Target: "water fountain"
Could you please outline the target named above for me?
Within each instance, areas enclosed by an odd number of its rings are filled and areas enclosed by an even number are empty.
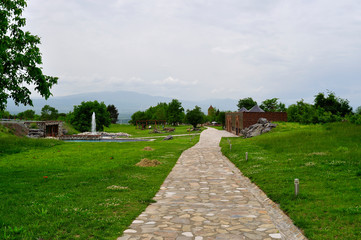
[[[91,133],[92,135],[96,135],[96,123],[95,116],[95,112],[93,112],[92,116],[91,129]]]

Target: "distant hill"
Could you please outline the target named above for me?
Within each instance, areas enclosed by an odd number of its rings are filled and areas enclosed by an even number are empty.
[[[83,101],[92,101],[96,100],[105,103],[106,105],[113,104],[117,107],[121,118],[126,118],[138,110],[144,110],[161,102],[170,102],[172,98],[158,96],[154,96],[127,91],[118,91],[114,92],[100,92],[79,94],[60,97],[52,97],[47,100],[40,98],[33,99],[34,107],[26,106],[16,106],[12,100],[8,101],[7,110],[11,113],[18,113],[28,109],[32,109],[38,113],[40,113],[43,106],[45,105],[49,105],[57,109],[61,113],[67,113],[73,110],[73,105],[78,105]],[[199,101],[190,101],[179,99],[185,109],[193,109],[197,105],[202,108],[202,111],[206,113],[210,105],[224,111],[230,110],[234,112],[237,108],[237,104],[238,100],[232,99],[210,99]]]

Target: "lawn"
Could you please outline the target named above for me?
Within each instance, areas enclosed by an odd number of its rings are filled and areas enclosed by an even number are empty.
[[[119,124],[112,124],[108,127],[105,127],[104,130],[106,132],[124,132],[132,135],[130,136],[133,137],[143,137],[160,136],[175,135],[188,134],[201,133],[199,132],[189,132],[189,128],[190,129],[194,128],[190,125],[171,126],[167,126],[165,127],[171,128],[175,128],[175,132],[166,133],[168,132],[156,133],[152,133],[153,129],[154,131],[154,125],[152,129],[146,129],[144,130],[140,129],[133,125]],[[162,126],[158,126],[158,130],[163,130]],[[202,130],[205,128],[201,129]]]
[[[227,139],[221,141],[222,151],[240,170],[256,184],[291,217],[296,225],[301,228],[309,239],[361,239],[361,126],[354,125],[346,122],[321,125],[301,125],[294,123],[282,123],[270,133],[250,139],[229,139],[232,145],[231,151]],[[300,194],[295,198],[294,191],[294,178],[300,179]],[[245,152],[248,152],[248,161],[245,160]]]
[[[153,142],[101,143],[68,143],[52,140],[36,140],[16,138],[5,134],[0,134],[0,239],[116,239],[149,204],[182,152],[196,143],[200,137],[177,137],[169,141],[157,140]],[[156,159],[162,163],[155,167],[141,167],[134,165],[143,158]],[[151,147],[154,151],[144,151],[145,146]]]

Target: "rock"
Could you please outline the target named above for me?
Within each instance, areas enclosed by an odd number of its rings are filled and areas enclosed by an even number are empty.
[[[173,136],[171,135],[169,135],[162,140],[172,140],[173,138]]]
[[[258,119],[257,123],[252,125],[247,128],[241,130],[241,134],[246,138],[254,137],[262,134],[271,131],[271,129],[276,127],[278,125],[268,122],[268,120],[264,118],[259,118],[261,119]]]
[[[257,123],[261,124],[265,124],[268,123],[267,119],[265,118],[259,118],[257,122]]]

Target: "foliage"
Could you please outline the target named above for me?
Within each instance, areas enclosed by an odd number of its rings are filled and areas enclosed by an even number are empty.
[[[223,126],[225,126],[225,116],[226,112],[222,111],[221,110],[217,116],[216,121],[222,125]]]
[[[361,106],[357,107],[357,108],[355,112],[357,115],[361,115]]]
[[[316,115],[314,107],[311,104],[305,103],[303,99],[295,104],[290,105],[287,110],[288,121],[293,122],[297,122],[305,124],[314,123],[316,118]]]
[[[50,105],[45,105],[41,110],[41,114],[40,119],[44,121],[53,120],[57,120],[58,116],[58,110],[53,107],[49,106]]]
[[[260,108],[264,110],[266,112],[285,112],[286,110],[285,104],[280,102],[278,104],[278,98],[271,98],[273,99],[268,99],[264,100],[260,106]]]
[[[246,98],[244,98],[239,100],[237,105],[239,110],[240,109],[243,107],[244,107],[249,110],[250,109],[254,106],[257,105],[257,102],[255,101],[250,97]]]
[[[354,118],[351,117],[352,113],[352,108],[348,104],[348,100],[343,99],[336,97],[334,93],[329,92],[326,98],[323,93],[320,93],[315,96],[314,105],[306,103],[303,100],[299,101],[295,104],[290,105],[287,110],[288,116],[288,120],[292,122],[297,122],[306,124],[315,123],[324,123],[340,121],[346,118],[353,120]]]
[[[303,230],[307,238],[316,240],[320,239],[361,239],[360,225],[361,225],[360,193],[361,189],[360,179],[361,173],[361,151],[360,147],[361,141],[361,127],[347,122],[339,122],[320,125],[301,125],[297,123],[281,123],[270,133],[249,139],[233,138],[231,151],[227,140],[223,138],[221,143],[222,151],[240,170],[258,186],[291,217],[295,224]],[[300,193],[298,197],[294,197],[294,186],[293,182],[295,178],[300,178]],[[245,152],[248,152],[248,161],[245,160]]]
[[[96,118],[96,131],[103,131],[104,126],[109,126],[111,122],[110,115],[104,102],[99,103],[98,101],[88,101],[86,102],[82,102],[79,106],[74,106],[74,110],[70,115],[70,122],[76,130],[82,132],[91,131],[92,112],[95,112]]]
[[[182,119],[184,118],[184,109],[182,106],[181,101],[180,103],[177,99],[173,99],[168,105],[167,114],[167,122],[173,126],[179,124],[177,123],[182,123]]]
[[[191,139],[187,137],[176,137],[171,141],[162,141],[127,143],[64,143],[57,141],[60,145],[49,146],[52,141],[37,141],[24,138],[22,144],[24,150],[17,153],[0,156],[0,213],[0,238],[4,239],[5,234],[11,239],[116,239],[149,204],[171,170],[182,152],[193,145],[198,141],[198,136]],[[139,167],[134,165],[143,158],[156,159],[162,163],[156,167]],[[152,147],[155,151],[143,151],[146,146]],[[45,144],[33,149],[32,143]],[[114,189],[109,186],[125,187],[123,189]],[[10,140],[5,144],[12,144]]]
[[[347,116],[347,119],[352,123],[356,124],[361,125],[361,114],[351,114]]]
[[[198,124],[200,124],[204,123],[205,119],[205,114],[202,112],[200,107],[196,106],[195,107],[193,110],[187,110],[186,117],[186,122],[190,124],[195,128],[196,128]]]
[[[35,90],[39,92],[46,100],[51,94],[50,90],[53,85],[57,83],[57,78],[44,75],[41,68],[38,66],[42,64],[41,52],[37,46],[40,42],[40,38],[28,32],[24,32],[21,28],[26,25],[26,19],[21,17],[27,2],[24,0],[9,1],[0,1],[0,74],[1,78],[0,89],[0,110],[4,110],[6,106],[8,98],[12,98],[16,104],[32,105],[32,101],[30,98],[31,91],[25,86],[30,84],[35,86]]]
[[[352,107],[349,106],[349,102],[347,99],[343,99],[335,96],[335,93],[331,92],[328,92],[328,96],[326,98],[324,94],[325,93],[318,93],[315,97],[314,101],[314,105],[315,107],[324,109],[327,112],[329,112],[334,115],[338,115],[342,117],[344,117],[348,114],[352,113]]]
[[[33,120],[37,118],[39,116],[36,116],[35,111],[30,109],[28,110],[23,111],[25,112],[21,112],[17,114],[17,118],[22,119]]]
[[[168,124],[172,124],[174,126],[178,124],[183,122],[184,116],[184,110],[179,101],[175,99],[173,99],[169,104],[165,103],[158,103],[157,106],[153,106],[149,107],[146,111],[138,111],[132,114],[130,123],[136,126],[136,122],[140,120],[166,120]]]
[[[113,124],[117,122],[119,113],[118,112],[117,108],[113,105],[108,105],[107,107],[107,111],[110,113],[111,123],[113,123]]]
[[[0,118],[9,119],[11,115],[8,111],[1,111],[0,109]]]

